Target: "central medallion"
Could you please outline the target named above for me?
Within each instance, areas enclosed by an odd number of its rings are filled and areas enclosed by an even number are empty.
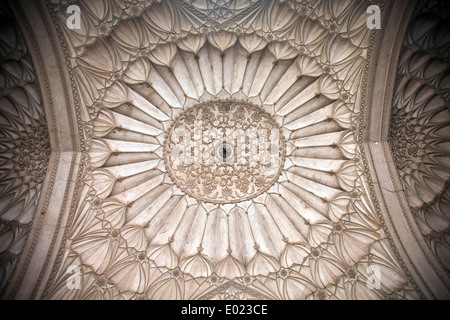
[[[285,141],[281,129],[272,116],[257,106],[245,102],[229,101],[211,101],[195,105],[182,113],[175,122],[169,131],[164,148],[164,156],[167,169],[171,178],[181,190],[200,201],[216,203],[234,203],[247,200],[257,196],[270,188],[279,177],[285,158]]]

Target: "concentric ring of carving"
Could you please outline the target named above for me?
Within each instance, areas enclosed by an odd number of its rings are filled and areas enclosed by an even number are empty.
[[[164,152],[167,169],[173,181],[187,194],[201,201],[217,203],[233,203],[243,201],[257,196],[270,188],[278,178],[285,159],[285,142],[283,134],[275,120],[267,113],[258,107],[247,103],[224,101],[214,101],[199,104],[186,110],[175,122],[170,131],[167,138]],[[218,152],[223,144],[224,152]],[[228,151],[228,156],[223,155]]]

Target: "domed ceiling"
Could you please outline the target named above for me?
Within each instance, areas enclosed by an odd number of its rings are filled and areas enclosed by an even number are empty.
[[[80,28],[69,28],[72,2],[52,0],[33,3],[23,0],[3,15],[19,17],[18,23],[5,26],[2,31],[1,172],[0,224],[1,288],[6,299],[432,299],[449,297],[449,174],[449,40],[442,21],[448,18],[444,4],[407,1],[265,1],[259,0],[79,1]],[[367,28],[371,4],[381,9],[381,30]]]

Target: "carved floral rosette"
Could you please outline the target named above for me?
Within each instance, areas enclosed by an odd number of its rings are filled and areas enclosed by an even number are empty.
[[[450,200],[448,187],[450,183],[450,147],[448,143],[450,128],[450,98],[449,81],[450,63],[450,45],[446,39],[445,27],[450,13],[448,6],[442,2],[430,2],[417,5],[412,17],[404,40],[397,73],[389,132],[389,142],[397,170],[409,204],[424,238],[446,271],[450,271],[450,239],[449,235],[450,217],[448,204]]]

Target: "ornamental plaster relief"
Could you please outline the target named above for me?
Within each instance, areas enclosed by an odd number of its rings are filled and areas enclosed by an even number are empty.
[[[45,299],[417,299],[427,296],[411,274],[411,266],[394,240],[382,206],[390,202],[375,196],[377,170],[370,166],[366,151],[366,117],[374,107],[365,100],[370,81],[369,66],[384,59],[372,54],[378,46],[377,31],[368,28],[368,5],[378,5],[384,13],[396,6],[389,1],[318,1],[207,0],[80,1],[80,28],[67,28],[69,0],[48,0],[38,6],[56,56],[61,57],[61,78],[66,79],[68,106],[74,106],[70,137],[74,143],[70,172],[58,227],[53,234],[55,245],[42,262],[22,262],[9,295]],[[448,52],[444,38],[427,36],[413,26],[405,38],[396,78],[388,135],[392,158],[418,226],[443,265],[447,265],[448,196],[448,150],[446,142],[448,108],[447,67],[436,55]],[[0,152],[11,155],[8,160],[28,169],[21,172],[9,166],[7,171],[35,188],[42,183],[51,148],[37,88],[28,100],[36,110],[28,121],[32,129],[17,133],[16,143]],[[33,81],[31,65],[20,61],[21,90]],[[39,276],[23,275],[23,271],[43,263]],[[73,267],[80,272],[79,287],[70,286]],[[376,288],[369,287],[375,269],[382,276]],[[437,54],[420,50],[434,40]],[[2,92],[6,97],[13,78],[5,78]],[[205,136],[205,132],[221,132],[214,141]],[[237,131],[246,133],[245,137],[226,135]],[[35,281],[32,289],[23,288],[28,281]],[[23,158],[24,153],[37,161],[30,162]]]

